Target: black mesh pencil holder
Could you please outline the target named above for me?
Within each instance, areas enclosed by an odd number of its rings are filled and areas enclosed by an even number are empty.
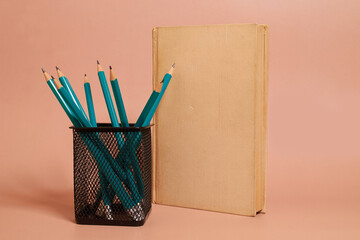
[[[97,128],[77,128],[71,127],[73,131],[74,157],[74,189],[75,219],[77,224],[93,224],[112,225],[139,226],[143,225],[151,209],[151,127],[146,127],[136,128],[131,126],[131,128],[113,127],[109,124],[99,124]]]

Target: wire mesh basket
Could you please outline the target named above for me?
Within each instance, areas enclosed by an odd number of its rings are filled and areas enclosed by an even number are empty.
[[[76,223],[81,224],[119,225],[130,226],[139,226],[143,225],[151,209],[151,163],[152,159],[151,150],[151,126],[136,128],[132,125],[128,128],[118,127],[112,127],[111,124],[98,124],[98,128],[79,128],[71,127],[73,131],[74,161],[74,189],[75,217]]]

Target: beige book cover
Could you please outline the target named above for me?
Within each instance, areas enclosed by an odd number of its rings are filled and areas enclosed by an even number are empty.
[[[153,80],[154,88],[158,87],[164,75],[175,61],[176,64],[175,72],[155,114],[153,161],[153,202],[161,204],[252,216],[264,209],[265,199],[265,166],[267,155],[267,79],[268,57],[268,29],[266,25],[250,24],[234,24],[228,25],[187,26],[183,27],[158,27],[153,29]]]

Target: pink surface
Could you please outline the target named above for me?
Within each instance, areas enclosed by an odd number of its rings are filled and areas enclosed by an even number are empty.
[[[247,237],[262,239],[320,239],[359,238],[358,221],[360,177],[359,122],[360,80],[360,30],[356,27],[360,20],[358,1],[237,1],[233,0],[217,1],[73,1],[67,0],[57,1],[0,1],[0,111],[1,146],[0,157],[0,239],[91,239],[124,237],[128,239],[173,238],[185,239]],[[253,218],[155,205],[148,221],[143,228],[80,226],[73,223],[72,174],[72,135],[68,127],[70,123],[49,90],[41,73],[40,66],[55,75],[54,65],[58,65],[69,78],[81,101],[85,103],[83,88],[83,74],[87,73],[92,84],[97,118],[101,123],[109,121],[96,73],[96,59],[100,60],[104,68],[111,64],[118,75],[129,119],[132,123],[136,120],[151,91],[151,29],[156,26],[243,23],[267,23],[270,28],[269,100],[269,145],[267,214]]]

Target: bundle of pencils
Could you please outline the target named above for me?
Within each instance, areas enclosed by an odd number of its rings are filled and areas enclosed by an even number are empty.
[[[145,216],[143,208],[144,186],[138,159],[137,160],[136,150],[140,143],[140,132],[134,138],[125,133],[115,132],[116,146],[119,152],[123,151],[127,154],[114,157],[96,131],[90,134],[79,133],[81,139],[95,161],[97,165],[100,188],[97,196],[99,204],[97,207],[96,214],[109,220],[113,220],[112,205],[116,196],[120,201],[128,216],[135,221],[140,221],[144,220]],[[48,85],[75,128],[97,128],[97,124],[91,90],[90,82],[86,75],[84,77],[84,87],[86,98],[88,113],[88,117],[74,91],[68,79],[58,67],[56,67],[58,78],[52,76],[43,69],[42,70]],[[110,80],[112,89],[120,120],[121,126],[117,117],[105,74],[98,60],[97,63],[97,69],[98,75],[111,123],[114,128],[130,128],[127,117],[118,81],[111,66],[110,67]],[[149,126],[151,120],[171,79],[175,67],[174,63],[167,74],[163,78],[161,89],[157,89],[153,91],[138,119],[133,127],[144,127]]]

